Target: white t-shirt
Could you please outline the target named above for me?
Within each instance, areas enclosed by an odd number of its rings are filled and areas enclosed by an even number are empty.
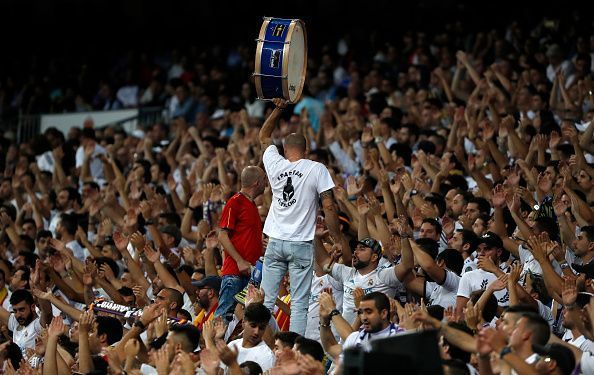
[[[447,269],[444,281],[441,285],[436,282],[427,282],[426,287],[425,295],[430,305],[438,305],[446,308],[450,306],[455,306],[457,293],[461,277]]]
[[[316,276],[314,272],[312,281],[311,290],[309,301],[309,305],[305,335],[306,338],[320,341],[319,322],[319,297],[323,290],[327,288],[332,288],[332,295],[336,304],[337,310],[342,312],[343,291],[343,287],[341,283],[326,274],[320,277]],[[334,333],[334,326],[332,326],[333,330]]]
[[[477,260],[470,257],[469,257],[464,260],[462,272],[461,273],[462,275],[466,273],[477,269],[478,266],[476,261]]]
[[[96,143],[94,150],[92,154],[89,166],[90,173],[94,180],[103,179],[103,166],[102,162],[98,157],[98,155],[107,153],[103,147]],[[79,146],[75,155],[76,161],[76,169],[82,167],[84,160],[85,154],[83,146]]]
[[[582,335],[575,339],[574,340],[573,335],[570,329],[567,329],[563,335],[562,340],[578,348],[584,352],[590,352],[590,353],[594,352],[594,342],[586,338]]]
[[[242,345],[243,338],[240,338],[229,343],[228,345],[231,350],[235,350],[238,352],[237,363],[241,365],[243,362],[250,361],[258,363],[263,371],[266,371],[273,367],[275,363],[275,356],[272,350],[268,347],[264,341],[262,341],[254,347],[250,348],[244,348]],[[221,363],[221,368],[225,369],[225,374],[228,374],[228,370],[226,366]]]
[[[29,325],[25,326],[21,326],[18,322],[14,313],[11,313],[9,317],[8,324],[8,329],[13,332],[13,341],[21,350],[24,354],[27,348],[35,349],[35,339],[42,329],[39,318],[34,319]]]
[[[580,362],[580,367],[583,375],[584,374],[594,374],[594,354],[593,354],[589,352],[583,352],[582,355]]]
[[[371,351],[371,341],[388,337],[398,334],[401,334],[405,331],[396,324],[391,324],[381,331],[374,333],[368,333],[362,330],[357,331],[350,334],[345,340],[342,346],[343,350],[343,354],[346,349],[351,348],[360,347],[364,351]]]
[[[363,289],[365,295],[373,292],[381,292],[392,298],[394,297],[396,290],[402,285],[396,276],[395,271],[393,267],[381,269],[377,268],[371,272],[365,275],[361,275],[355,268],[335,263],[332,267],[330,275],[335,279],[343,284],[343,310],[342,314],[347,322],[352,323],[355,319],[356,315],[353,294],[354,289],[358,287]]]
[[[265,150],[263,157],[264,166],[272,189],[273,197],[270,209],[262,231],[270,237],[282,240],[295,241],[311,241],[314,237],[319,194],[333,188],[334,184],[328,170],[323,164],[306,159],[290,162],[279,154],[276,146],[272,145]]]
[[[539,315],[545,319],[548,323],[550,327],[553,327],[555,320],[552,313],[551,308],[543,304],[540,300],[536,300],[536,301],[538,305],[538,309]]]
[[[85,249],[75,240],[73,240],[65,244],[65,246],[73,251],[73,253],[74,257],[83,262],[85,261],[87,255]]]
[[[460,280],[457,296],[469,298],[472,292],[483,289],[486,289],[489,284],[498,278],[493,274],[481,269],[477,269],[463,274]],[[498,302],[499,306],[505,307],[509,305],[509,292],[505,289],[500,291],[496,291],[494,294]]]

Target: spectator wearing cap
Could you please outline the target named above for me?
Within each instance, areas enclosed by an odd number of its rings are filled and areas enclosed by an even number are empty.
[[[241,190],[230,198],[223,209],[219,223],[218,238],[225,252],[221,273],[222,275],[221,292],[219,296],[219,304],[214,316],[223,316],[233,312],[235,304],[234,296],[245,288],[248,282],[251,269],[262,254],[262,224],[258,210],[254,200],[263,193],[266,185],[266,175],[260,167],[248,166],[242,170],[241,179]]]
[[[478,259],[478,269],[464,273],[461,278],[457,294],[456,309],[457,313],[462,313],[464,307],[465,307],[472,292],[486,288],[492,282],[503,272],[499,269],[501,255],[503,250],[503,244],[501,238],[493,232],[487,231],[479,240],[477,249]],[[494,293],[500,307],[504,307],[509,305],[509,293],[505,290],[501,290]],[[488,267],[489,271],[484,269]],[[489,272],[494,271],[495,273]]]
[[[536,362],[535,367],[539,374],[562,375],[571,375],[576,367],[576,361],[574,355],[570,349],[560,344],[549,344],[545,346],[534,345],[533,349],[540,357],[538,361]],[[584,372],[585,374],[590,372]]]
[[[204,322],[211,320],[215,317],[215,312],[219,304],[219,294],[221,287],[221,278],[218,276],[207,276],[201,280],[192,282],[192,285],[197,288],[197,301],[202,309],[198,314],[194,320],[194,325],[198,327],[201,331],[203,326]]]
[[[406,271],[403,262],[393,267],[383,268],[378,268],[379,262],[382,257],[382,249],[380,243],[371,237],[367,237],[358,241],[352,257],[352,267],[346,265],[333,262],[326,251],[320,238],[316,237],[315,243],[316,255],[316,260],[323,270],[336,280],[342,283],[344,292],[343,301],[343,316],[347,322],[352,324],[355,320],[357,316],[353,294],[353,291],[357,288],[362,288],[365,294],[373,292],[381,292],[393,297],[397,288],[401,286],[401,281]]]

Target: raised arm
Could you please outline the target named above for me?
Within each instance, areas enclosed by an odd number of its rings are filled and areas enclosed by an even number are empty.
[[[287,102],[282,99],[276,98],[272,100],[276,107],[274,109],[270,115],[266,120],[262,126],[259,132],[259,139],[262,149],[265,150],[268,146],[272,144],[272,140],[271,136],[274,129],[277,125],[281,114],[284,108],[286,108]]]
[[[326,224],[331,234],[334,238],[338,238],[340,235],[340,229],[338,221],[337,208],[333,193],[331,189],[321,192],[320,197],[324,214]]]

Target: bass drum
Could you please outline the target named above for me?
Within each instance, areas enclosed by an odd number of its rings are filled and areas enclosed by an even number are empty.
[[[270,100],[274,98],[283,98],[291,103],[295,103],[300,99],[304,85],[307,63],[307,39],[304,21],[297,19],[289,19],[269,18],[265,17],[257,41],[254,78],[258,98],[264,100]]]

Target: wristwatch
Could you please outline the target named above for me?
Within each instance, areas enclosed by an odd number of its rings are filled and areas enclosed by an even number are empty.
[[[335,309],[333,309],[330,313],[329,315],[330,321],[332,320],[333,316],[338,315],[340,315],[341,314],[339,310]]]
[[[500,359],[502,359],[508,354],[512,352],[512,348],[508,346],[506,346],[501,350],[499,355]]]

